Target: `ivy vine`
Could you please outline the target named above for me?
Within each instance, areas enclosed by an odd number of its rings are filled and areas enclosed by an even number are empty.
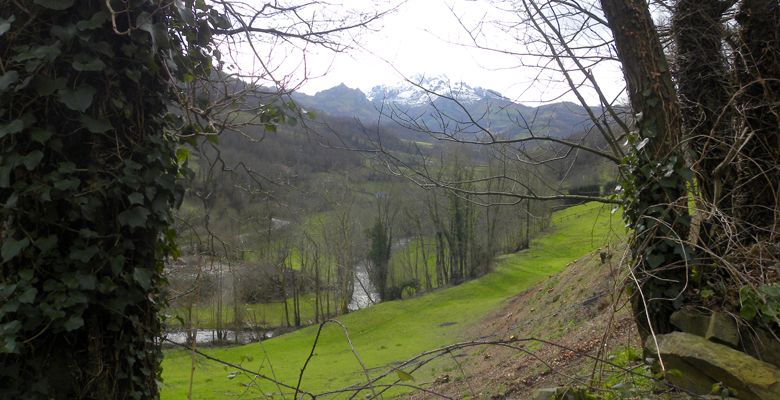
[[[645,306],[652,320],[648,326],[646,315],[636,315],[643,338],[649,333],[650,324],[657,334],[672,330],[668,319],[671,313],[683,305],[688,270],[694,260],[694,252],[687,240],[691,222],[687,207],[687,190],[692,182],[693,174],[679,149],[670,149],[665,144],[656,142],[665,138],[660,138],[658,123],[651,112],[646,115],[636,115],[637,130],[627,137],[631,151],[623,161],[627,171],[622,180],[621,194],[626,204],[623,216],[634,233],[633,257],[637,266],[635,270],[642,296],[633,296],[634,311],[645,314]],[[650,90],[642,94],[647,112],[662,105]]]
[[[164,302],[161,292],[163,259],[176,253],[171,211],[181,200],[184,156],[177,158],[177,131],[183,124],[178,113],[169,113],[172,98],[181,98],[181,84],[195,76],[207,76],[221,56],[211,41],[211,30],[230,26],[228,19],[202,0],[174,1],[37,0],[6,3],[0,8],[0,201],[3,205],[0,218],[0,398],[48,399],[52,398],[143,399],[158,397],[160,324],[158,313]]]

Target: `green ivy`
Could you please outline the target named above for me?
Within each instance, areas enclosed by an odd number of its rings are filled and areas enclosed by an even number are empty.
[[[627,137],[631,150],[623,161],[627,168],[621,183],[625,209],[623,214],[628,226],[634,233],[632,248],[637,265],[636,274],[645,299],[650,299],[647,304],[655,333],[661,333],[672,330],[668,318],[673,310],[680,308],[685,300],[683,293],[688,279],[687,274],[694,260],[693,248],[686,242],[691,223],[687,207],[687,189],[690,185],[693,175],[680,150],[672,149],[659,154],[656,140],[666,140],[659,137],[659,127],[652,117],[637,115],[637,131]],[[652,93],[643,93],[649,111],[662,103],[654,100]],[[638,297],[634,296],[635,312],[645,313],[644,306]],[[645,316],[636,316],[641,328],[647,331]],[[644,336],[650,332],[641,332]]]
[[[744,286],[739,290],[740,310],[740,315],[744,318],[749,321],[757,319],[771,327],[780,325],[780,284],[776,283],[761,286],[756,289],[749,286]]]
[[[171,210],[181,202],[184,157],[177,153],[176,127],[183,125],[177,114],[169,113],[170,100],[183,91],[181,83],[195,76],[208,76],[221,55],[211,41],[211,29],[229,26],[228,19],[203,1],[116,0],[35,0],[6,3],[0,8],[0,201],[3,205],[0,220],[0,398],[19,399],[145,399],[158,397],[161,328],[158,312],[165,303],[160,291],[164,258],[176,253]]]

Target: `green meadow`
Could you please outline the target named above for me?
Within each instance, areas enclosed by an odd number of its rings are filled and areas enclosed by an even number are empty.
[[[395,363],[408,359],[422,352],[466,339],[464,332],[479,323],[482,318],[522,291],[560,271],[573,261],[604,245],[611,238],[623,236],[620,215],[610,213],[611,206],[590,203],[563,210],[554,214],[551,227],[533,241],[529,249],[497,258],[494,271],[476,280],[411,299],[384,303],[337,318],[347,329],[355,350],[371,376],[376,376],[392,368]],[[162,399],[186,399],[191,389],[193,399],[229,399],[240,398],[291,397],[292,391],[199,356],[185,350],[166,350],[163,365]],[[295,386],[302,368],[311,350],[318,327],[313,326],[266,341],[242,346],[202,349],[206,354]],[[313,356],[306,369],[300,389],[313,393],[321,393],[365,382],[366,376],[351,349],[341,327],[332,323],[323,329]],[[415,383],[431,381],[437,372],[434,368],[447,368],[440,363],[413,372]],[[382,383],[391,383],[399,376],[391,374],[392,379]]]

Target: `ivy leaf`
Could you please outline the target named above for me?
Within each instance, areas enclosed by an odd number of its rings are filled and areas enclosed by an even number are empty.
[[[749,321],[754,319],[756,316],[758,312],[756,305],[752,303],[745,303],[747,304],[743,304],[740,310],[740,316],[745,319]]]
[[[10,31],[11,24],[15,21],[15,17],[16,16],[12,15],[7,19],[0,18],[0,36],[3,36],[9,29]]]
[[[66,105],[69,109],[83,113],[92,103],[94,95],[96,91],[92,86],[86,85],[82,85],[74,90],[68,89],[63,89],[59,91],[59,100]]]
[[[10,186],[10,175],[12,170],[12,166],[6,165],[1,167],[0,168],[0,188],[6,188]]]
[[[59,190],[65,191],[70,190],[74,190],[78,188],[80,184],[80,180],[77,178],[73,178],[71,179],[63,179],[59,180],[54,183],[54,187]]]
[[[118,215],[118,221],[123,225],[128,226],[132,228],[144,226],[148,217],[150,213],[145,207],[136,206],[124,211]]]
[[[34,0],[34,3],[39,5],[45,8],[56,10],[64,10],[71,7],[75,0]]]
[[[53,132],[46,130],[41,129],[37,129],[33,131],[32,130],[31,135],[32,139],[37,142],[43,144],[47,142],[49,138],[53,135]]]
[[[659,254],[652,254],[645,257],[645,260],[649,268],[655,268],[659,266],[664,262],[665,258],[663,255]]]
[[[83,115],[80,117],[80,121],[86,129],[93,133],[103,133],[113,128],[111,124],[108,120],[103,118],[99,119],[94,118],[87,115]]]
[[[146,12],[142,12],[137,18],[136,25],[138,29],[149,33],[152,43],[152,47],[155,52],[157,48],[157,40],[158,36],[155,33],[155,29],[152,18],[151,14]]]
[[[2,138],[9,134],[14,134],[22,131],[24,127],[24,122],[20,119],[16,119],[6,124],[0,125],[0,138]]]
[[[32,171],[40,162],[43,158],[44,154],[39,150],[35,150],[22,158],[22,162],[28,171]]]
[[[67,331],[72,331],[82,327],[84,325],[84,321],[82,317],[80,316],[73,316],[70,318],[63,324],[63,328]]]
[[[129,200],[131,204],[135,204],[139,205],[143,204],[144,200],[144,195],[140,193],[136,192],[129,194],[128,196],[128,200]]]
[[[112,257],[109,261],[112,271],[114,275],[119,275],[122,271],[125,261],[125,257],[121,255],[117,255],[119,256]]]
[[[144,290],[148,289],[151,285],[151,274],[149,269],[143,268],[134,268],[133,277],[134,281],[136,281]]]
[[[0,248],[0,253],[4,262],[11,260],[15,257],[30,244],[28,237],[18,241],[10,237],[8,237],[3,241],[2,248]]]
[[[176,150],[176,157],[178,164],[182,165],[187,161],[189,156],[189,152],[187,148],[182,147]]]
[[[18,202],[18,194],[14,191],[9,197],[6,202],[5,205],[6,208],[11,209],[15,208]]]
[[[13,320],[13,321],[0,325],[0,337],[4,337],[5,339],[2,347],[0,347],[0,354],[7,353],[18,353],[18,349],[16,340],[16,336],[17,332],[21,329],[22,325],[21,321],[17,320]]]
[[[0,284],[0,298],[7,299],[15,290],[17,286],[16,284]]]
[[[30,304],[34,302],[36,297],[37,291],[37,289],[33,287],[29,287],[28,289],[21,294],[18,298],[18,302],[24,304]]]
[[[19,54],[12,59],[21,62],[31,60],[43,60],[52,61],[58,57],[61,53],[61,43],[58,41],[50,45],[37,46]]]
[[[55,248],[58,242],[58,237],[55,235],[49,235],[49,236],[42,238],[37,239],[35,242],[35,246],[39,248],[42,254],[48,253],[50,251]]]
[[[105,12],[99,11],[92,16],[89,20],[85,20],[79,21],[76,25],[77,29],[81,31],[98,28],[107,20],[107,16]]]
[[[194,14],[190,9],[183,5],[180,7],[177,5],[179,15],[186,25],[190,26],[195,25],[195,19]]]
[[[18,272],[19,280],[21,282],[28,282],[32,280],[34,275],[34,271],[30,268],[27,268],[23,269]]]
[[[94,246],[90,246],[92,247],[79,248],[75,250],[72,250],[70,254],[70,258],[79,261],[86,263],[99,252],[98,248]]]
[[[52,26],[51,30],[51,34],[59,39],[64,42],[68,42],[76,35],[77,31],[76,26],[72,24],[65,25],[56,25]]]
[[[94,290],[97,284],[97,280],[95,276],[91,274],[77,274],[77,279],[79,283],[79,288],[86,290]]]
[[[0,76],[0,91],[6,91],[11,84],[15,83],[18,79],[19,75],[17,71],[11,70]]]
[[[399,369],[396,370],[399,379],[402,381],[414,381],[414,377],[410,374],[406,372]]]
[[[73,68],[77,71],[102,71],[105,67],[105,63],[101,59],[94,56],[90,56],[85,54],[80,54],[75,57],[72,63]]]

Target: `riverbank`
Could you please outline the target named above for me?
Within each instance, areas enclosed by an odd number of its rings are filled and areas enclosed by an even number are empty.
[[[388,302],[338,318],[347,329],[355,351],[372,376],[388,369],[393,363],[410,358],[418,353],[458,341],[486,315],[501,306],[504,301],[561,270],[574,260],[601,246],[607,241],[613,226],[622,227],[619,218],[610,214],[610,208],[597,204],[586,204],[561,211],[554,215],[551,229],[532,242],[530,249],[498,258],[496,270],[474,281],[409,300]],[[243,367],[294,386],[311,351],[317,330],[315,326],[262,342],[243,346],[205,350],[208,355]],[[312,393],[320,393],[365,381],[365,375],[340,327],[330,324],[322,332],[313,356],[307,366],[301,385],[302,389]],[[193,399],[218,399],[241,396],[254,397],[279,393],[280,387],[198,356],[196,360],[192,384]],[[188,351],[168,350],[163,365],[163,399],[187,398],[193,359]],[[429,381],[435,377],[440,364],[434,363],[414,372],[416,381]]]

